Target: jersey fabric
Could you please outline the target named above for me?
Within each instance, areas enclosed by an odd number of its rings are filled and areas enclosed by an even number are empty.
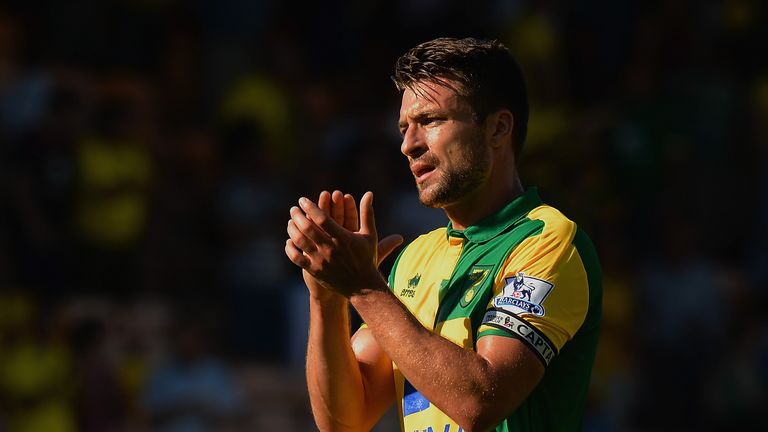
[[[545,373],[539,384],[517,410],[495,427],[494,431],[580,431],[588,386],[596,348],[601,317],[602,284],[598,260],[590,240],[576,225],[557,210],[542,203],[535,188],[530,188],[497,213],[464,230],[454,230],[450,224],[417,238],[401,252],[390,273],[389,286],[400,300],[426,328],[467,349],[475,350],[477,339],[491,335],[518,338],[530,347],[545,367]],[[456,432],[461,430],[458,424],[423,397],[393,364],[401,428],[404,432]]]

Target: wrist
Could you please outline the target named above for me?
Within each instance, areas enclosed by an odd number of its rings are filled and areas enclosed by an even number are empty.
[[[369,300],[382,293],[387,293],[390,291],[387,283],[381,273],[377,271],[364,280],[367,281],[360,284],[358,289],[349,296],[349,300],[353,305],[357,302]]]
[[[346,308],[349,302],[347,298],[335,292],[328,290],[323,290],[319,292],[310,292],[310,305],[320,307],[325,309],[330,308]]]

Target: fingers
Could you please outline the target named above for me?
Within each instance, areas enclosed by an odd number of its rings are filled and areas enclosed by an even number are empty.
[[[360,233],[366,235],[376,233],[374,213],[372,204],[373,202],[373,193],[369,191],[363,195],[360,204]]]
[[[377,265],[382,263],[381,262],[388,256],[400,245],[402,244],[404,240],[402,236],[397,234],[387,236],[378,243],[377,252]]]
[[[345,217],[344,194],[337,190],[332,193],[327,191],[323,191],[320,193],[317,205],[320,209],[332,217],[335,222],[340,225],[344,225],[345,221]]]
[[[343,226],[345,223],[345,215],[344,196],[341,191],[335,190],[332,195],[332,207],[330,212],[328,212],[336,223]]]
[[[322,229],[312,220],[307,217],[302,210],[297,207],[292,207],[290,210],[291,220],[297,229],[297,232],[300,233],[302,238],[298,238],[291,237],[295,244],[307,253],[315,250],[317,245],[331,244],[332,240],[327,230]],[[325,216],[325,219],[333,223],[327,215],[318,207],[312,204],[315,212]],[[288,230],[289,237],[292,231]]]
[[[344,229],[334,221],[332,217],[309,199],[303,197],[299,199],[299,203],[301,210],[297,208],[292,208],[291,213],[292,217],[301,231],[313,240],[319,239],[321,241],[330,241],[330,237],[340,237],[344,235]],[[312,224],[306,228],[312,232],[307,232],[304,227],[294,217],[294,209],[301,221],[301,217]],[[320,230],[316,230],[319,226]],[[316,228],[313,231],[312,227]],[[298,213],[302,213],[300,216]]]
[[[294,243],[290,239],[286,239],[285,252],[287,256],[293,263],[302,268],[306,268],[310,265],[310,261]]]
[[[329,214],[331,214],[331,209],[332,203],[331,194],[326,191],[322,191],[319,196],[318,202],[318,206],[324,211]]]
[[[321,192],[318,201],[317,206],[326,213],[331,216],[336,223],[351,231],[356,232],[358,229],[358,215],[356,205],[352,196],[348,194],[344,195],[341,191],[337,190],[332,193],[325,191]]]
[[[344,211],[344,222],[343,226],[347,229],[353,232],[357,232],[359,229],[359,223],[357,207],[353,196],[349,194],[345,194],[343,197]]]
[[[308,254],[316,250],[317,250],[317,245],[303,234],[297,226],[293,220],[289,220],[287,228],[288,235],[290,240],[296,248],[297,247],[300,251]]]

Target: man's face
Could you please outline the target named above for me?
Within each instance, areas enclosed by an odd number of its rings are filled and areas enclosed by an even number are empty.
[[[415,178],[420,200],[425,205],[431,207],[444,207],[458,202],[469,195],[485,182],[489,176],[491,158],[490,147],[485,143],[483,126],[473,122],[473,112],[470,104],[449,88],[430,83],[416,83],[416,92],[406,88],[403,94],[399,120],[399,128],[403,138],[401,151],[408,159],[411,170]]]

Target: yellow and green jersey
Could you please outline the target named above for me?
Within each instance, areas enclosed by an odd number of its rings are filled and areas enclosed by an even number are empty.
[[[389,278],[390,288],[425,327],[464,348],[474,350],[478,339],[490,335],[518,338],[528,344],[546,368],[543,379],[518,409],[496,427],[494,431],[572,431],[580,429],[590,375],[595,353],[601,316],[602,285],[598,259],[591,241],[576,225],[557,210],[542,203],[534,187],[497,213],[462,231],[453,229],[450,225],[421,236],[408,245],[397,258]],[[402,430],[406,432],[457,432],[461,430],[457,423],[443,413],[410,384],[394,364],[394,373]]]

